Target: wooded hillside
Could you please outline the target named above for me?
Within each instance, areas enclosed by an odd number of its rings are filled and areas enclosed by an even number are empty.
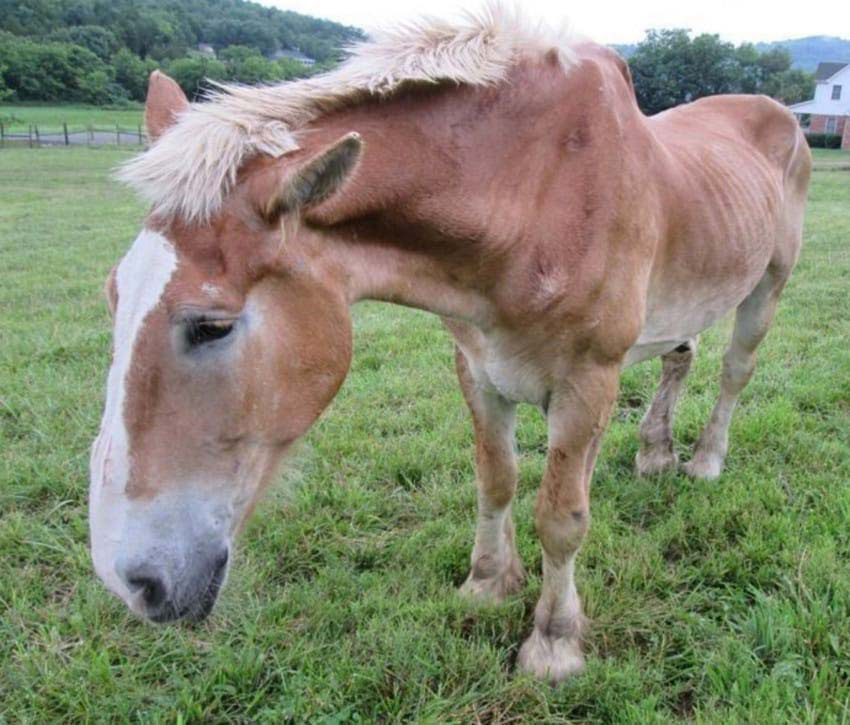
[[[362,31],[335,23],[242,0],[31,0],[0,0],[0,100],[78,101],[100,103],[143,98],[146,78],[151,69],[160,67],[173,74],[189,94],[197,93],[204,77],[253,83],[283,80],[326,68],[338,61],[342,47],[363,37]],[[316,64],[307,66],[280,51],[298,51]]]

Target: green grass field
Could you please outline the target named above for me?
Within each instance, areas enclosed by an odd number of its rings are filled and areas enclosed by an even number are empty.
[[[639,481],[632,472],[638,422],[653,393],[659,371],[657,361],[628,370],[592,485],[592,528],[579,560],[577,579],[590,621],[587,672],[556,689],[513,673],[517,648],[531,628],[541,558],[530,515],[547,442],[540,414],[524,409],[519,428],[521,479],[516,508],[519,548],[531,575],[525,589],[501,606],[473,609],[453,593],[466,576],[474,526],[473,443],[471,427],[454,378],[451,345],[436,318],[423,313],[370,303],[357,306],[355,364],[339,397],[311,434],[246,531],[220,605],[204,624],[158,627],[139,621],[100,585],[91,568],[87,544],[87,452],[98,427],[110,347],[109,321],[102,291],[105,274],[137,233],[144,209],[107,174],[124,155],[116,150],[0,150],[0,261],[0,722],[424,722],[850,723],[850,171],[815,173],[802,256],[733,424],[727,470],[717,483],[693,482],[680,474]],[[680,454],[686,456],[713,404],[728,322],[706,333],[675,424]]]
[[[116,108],[78,105],[33,104],[29,105],[11,104],[0,104],[0,121],[9,132],[25,132],[30,124],[46,129],[54,129],[61,128],[64,122],[70,127],[83,129],[89,126],[112,128],[117,124],[126,129],[135,129],[142,123],[143,109],[141,104],[132,104],[127,107]]]

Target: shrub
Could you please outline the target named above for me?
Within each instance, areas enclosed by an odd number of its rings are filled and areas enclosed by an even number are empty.
[[[842,137],[838,134],[816,133],[807,133],[806,138],[809,145],[812,148],[840,149]]]
[[[112,57],[112,64],[115,74],[115,80],[127,93],[134,101],[145,101],[149,74],[158,66],[157,62],[151,59],[142,60],[126,48],[122,48]]]
[[[204,90],[208,87],[206,79],[222,81],[227,79],[227,70],[225,65],[217,60],[200,56],[177,59],[171,62],[166,69],[168,74],[178,83],[190,99],[194,100],[203,95]]]

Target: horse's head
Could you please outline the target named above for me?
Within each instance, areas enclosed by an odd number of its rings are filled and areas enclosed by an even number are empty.
[[[294,154],[291,159],[257,158],[247,164],[212,220],[192,223],[151,214],[137,239],[107,279],[107,294],[114,321],[114,344],[104,414],[91,459],[90,520],[93,559],[98,576],[136,612],[158,621],[207,615],[225,578],[233,538],[287,447],[307,430],[336,393],[349,367],[352,337],[347,302],[337,275],[322,261],[319,233],[299,221],[299,212],[330,198],[350,173],[360,153],[360,139],[352,133],[310,154]],[[154,139],[164,133],[187,103],[178,86],[167,77],[154,74],[149,91],[145,120]]]

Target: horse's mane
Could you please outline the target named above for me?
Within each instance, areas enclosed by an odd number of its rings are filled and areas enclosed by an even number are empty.
[[[452,83],[482,86],[497,84],[521,56],[555,50],[565,71],[575,63],[570,37],[565,31],[553,32],[544,26],[530,23],[516,10],[510,10],[497,2],[488,2],[483,11],[454,24],[429,18],[376,33],[371,40],[352,46],[349,58],[333,71],[306,79],[271,86],[218,85],[203,103],[193,103],[149,149],[122,166],[117,175],[153,204],[156,214],[197,222],[207,221],[219,208],[244,161],[257,154],[280,156],[298,149],[296,131],[319,116],[371,96],[388,96],[405,83]]]

